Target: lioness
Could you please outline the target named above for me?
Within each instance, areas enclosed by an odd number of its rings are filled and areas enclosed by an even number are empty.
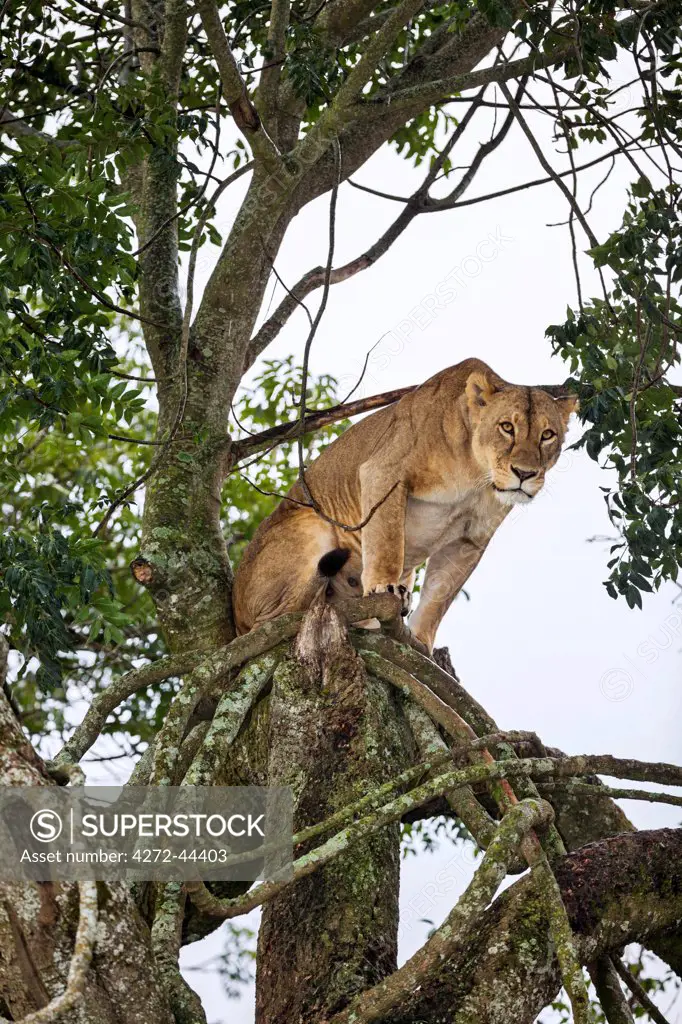
[[[420,602],[409,623],[413,634],[432,651],[437,628],[453,600],[477,564],[495,531],[515,504],[530,502],[543,486],[545,474],[558,460],[569,416],[576,406],[575,396],[554,399],[542,389],[512,385],[502,380],[482,361],[471,358],[442,371],[397,402],[351,426],[312,463],[305,476],[310,493],[326,516],[349,527],[369,519],[360,531],[351,532],[326,522],[309,504],[303,486],[297,482],[272,514],[260,524],[237,571],[233,594],[236,625],[240,634],[286,612],[305,609],[327,579],[326,592],[330,599],[389,591],[400,594],[407,614],[417,566],[428,561]]]

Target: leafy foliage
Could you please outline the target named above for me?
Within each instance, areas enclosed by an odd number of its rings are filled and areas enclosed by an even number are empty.
[[[682,394],[667,383],[667,373],[679,364],[680,286],[682,279],[682,242],[679,216],[682,193],[678,184],[654,191],[646,180],[636,183],[621,229],[590,253],[597,265],[611,270],[616,282],[604,299],[592,299],[577,316],[570,311],[566,323],[547,330],[556,351],[569,361],[580,394],[581,414],[588,427],[579,443],[595,461],[601,458],[617,472],[618,488],[603,488],[609,515],[620,536],[611,549],[611,575],[605,586],[611,596],[624,595],[630,607],[641,606],[643,593],[657,589],[665,579],[676,580],[682,553],[682,511],[679,501],[679,481],[682,470]]]
[[[444,840],[456,846],[464,842],[473,842],[471,835],[465,825],[457,818],[441,816],[434,819],[422,820],[410,823],[403,823],[401,827],[401,847],[403,859],[417,855],[421,852],[427,852],[432,853],[439,849],[440,843]],[[476,855],[477,849],[473,844],[469,849]]]

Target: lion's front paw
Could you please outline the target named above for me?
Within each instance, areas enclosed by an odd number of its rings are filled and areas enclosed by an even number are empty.
[[[378,584],[370,588],[368,592],[370,594],[386,593],[397,594],[401,602],[401,614],[403,617],[408,615],[412,606],[412,593],[404,584],[390,584]]]

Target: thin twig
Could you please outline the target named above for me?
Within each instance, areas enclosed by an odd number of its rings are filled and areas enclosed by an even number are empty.
[[[451,209],[473,205],[509,195],[520,191],[554,182],[555,178],[551,175],[546,177],[537,179],[480,196],[458,201],[447,207]],[[411,201],[412,196],[401,196],[385,192],[359,183],[348,178],[347,183],[357,189],[387,200],[406,204]],[[619,147],[576,167],[577,172],[588,169],[623,152],[623,148]],[[556,172],[556,176],[561,178],[570,176],[572,172],[568,170]],[[424,212],[440,212],[438,207],[432,211],[427,210]],[[440,209],[445,209],[444,205]]]
[[[634,1024],[633,1014],[616,972],[612,958],[605,954],[598,958],[596,962],[588,965],[588,970],[606,1019],[607,1024]]]
[[[310,353],[315,336],[328,302],[335,246],[336,212],[341,174],[341,153],[338,138],[335,137],[333,141],[335,168],[335,179],[330,198],[329,217],[329,233],[328,256],[326,264],[322,298],[305,343],[301,379],[301,393],[299,413],[298,455],[299,459],[299,480],[304,490],[313,501],[305,480],[305,465],[302,429],[304,425],[307,411],[306,404]]]
[[[573,202],[570,207],[568,223],[571,245],[572,259],[577,291],[578,305],[581,313],[583,313],[583,303],[581,281],[578,260],[577,246],[574,222],[575,218],[575,208],[577,204],[577,194],[578,182],[575,158],[573,152],[572,141],[565,116],[559,100],[558,92],[555,86],[554,80],[549,69],[547,69],[547,76],[553,93],[559,120],[566,143],[571,171]]]

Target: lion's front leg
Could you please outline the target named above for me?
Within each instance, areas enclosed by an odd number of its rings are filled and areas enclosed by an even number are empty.
[[[428,560],[424,583],[420,592],[420,601],[409,623],[411,632],[432,651],[434,646],[437,629],[454,599],[462,588],[480,560],[488,542],[480,544],[467,539],[457,539],[432,555]]]

